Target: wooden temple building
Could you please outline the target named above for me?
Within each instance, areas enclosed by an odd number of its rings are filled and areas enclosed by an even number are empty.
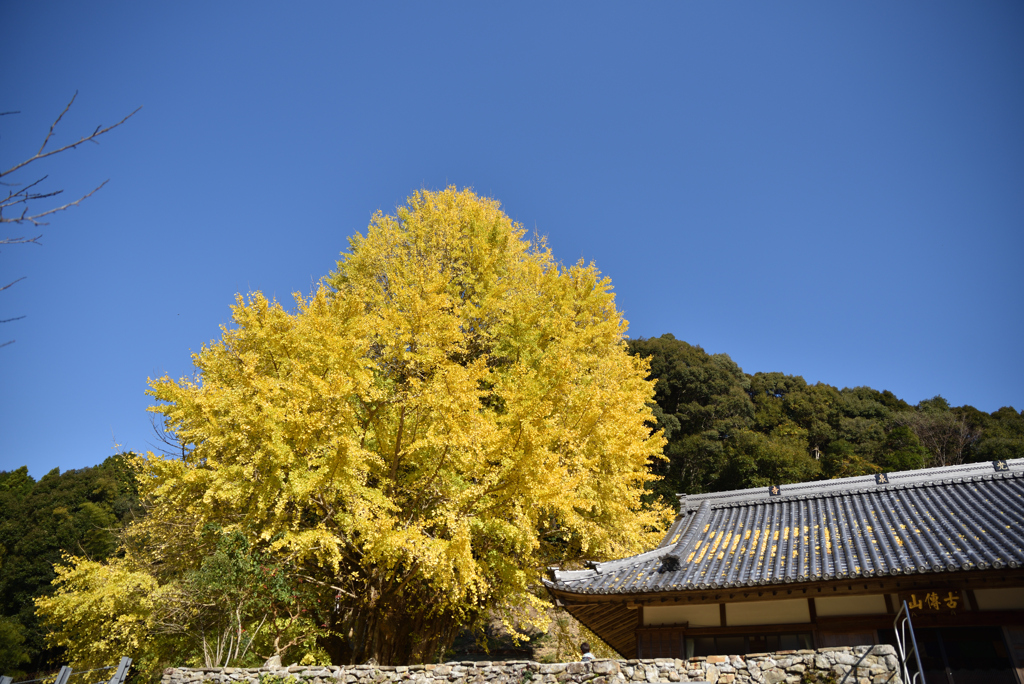
[[[689,657],[892,642],[894,617],[905,600],[910,610],[929,684],[971,684],[975,678],[990,684],[1024,684],[1024,459],[1018,459],[701,495],[680,496],[679,513],[659,547],[645,553],[571,572],[554,569],[545,584],[555,601],[626,658]]]

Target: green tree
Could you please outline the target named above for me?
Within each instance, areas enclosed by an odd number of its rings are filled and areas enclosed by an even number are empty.
[[[675,493],[696,493],[710,490],[727,458],[727,444],[736,434],[749,426],[755,412],[748,393],[748,378],[726,354],[708,354],[701,348],[676,339],[672,334],[666,334],[658,338],[630,340],[629,352],[646,360],[650,363],[649,378],[655,381],[655,417],[668,442],[665,449],[666,461],[655,461],[652,467],[664,478],[657,485],[657,492],[666,502],[674,502]]]
[[[883,471],[888,472],[917,469],[922,468],[929,453],[923,448],[914,432],[907,426],[898,425],[891,430],[884,441],[882,452],[877,460]]]
[[[417,193],[393,216],[375,215],[365,235],[354,236],[336,271],[292,312],[256,294],[234,306],[234,327],[195,356],[196,379],[158,379],[150,384],[168,429],[185,448],[181,460],[150,456],[145,465],[146,518],[126,531],[123,567],[152,579],[147,634],[124,648],[157,649],[154,627],[166,590],[202,568],[196,561],[209,554],[203,534],[212,525],[243,535],[254,551],[293,569],[293,578],[313,585],[301,606],[320,629],[318,644],[334,662],[420,663],[440,656],[463,625],[477,624],[490,608],[513,620],[542,602],[531,591],[546,563],[625,556],[654,544],[668,512],[642,502],[651,460],[660,457],[664,439],[650,429],[652,389],[645,362],[626,353],[625,323],[614,305],[610,282],[591,265],[560,266],[542,241],[531,244],[494,201],[453,189]],[[88,630],[67,629],[59,619],[74,605],[85,606],[98,585],[88,578],[105,570],[71,559],[54,598],[39,603],[60,642],[84,665],[95,657]],[[245,628],[255,628],[256,611]]]
[[[828,444],[821,458],[821,474],[827,479],[860,476],[880,472],[881,468],[869,460],[858,454],[854,444],[844,439],[837,439]]]
[[[921,444],[929,453],[928,466],[944,466],[961,464],[981,435],[980,430],[969,422],[968,417],[962,410],[954,410],[942,396],[936,396],[930,399],[922,401],[912,411],[905,411],[897,415],[895,419],[898,424],[910,426]]]
[[[298,644],[312,644],[317,631],[311,621],[301,615],[303,599],[295,581],[285,566],[268,555],[254,550],[248,540],[238,531],[226,533],[213,525],[206,533],[206,546],[215,540],[215,548],[201,560],[198,568],[185,572],[180,581],[161,587],[159,604],[150,616],[159,634],[178,638],[178,654],[188,656],[190,664],[210,668],[229,664],[257,666],[264,661],[257,653],[281,653]]]
[[[0,616],[0,673],[13,678],[22,678],[26,673],[20,668],[31,660],[25,648],[25,629],[19,621],[13,618]]]
[[[38,621],[33,600],[52,592],[51,582],[56,576],[52,566],[60,561],[63,554],[78,554],[98,560],[108,557],[116,547],[117,529],[136,514],[137,488],[134,476],[128,465],[130,455],[117,455],[107,459],[99,466],[61,473],[57,470],[51,471],[37,482],[29,476],[27,466],[8,472],[0,472],[0,616],[6,619],[6,625],[16,625],[21,638],[19,647],[28,658],[25,670],[31,672],[47,669],[52,659],[60,658],[59,650],[48,649],[45,642],[45,629]]]
[[[863,470],[857,463],[874,463],[882,450],[882,446],[895,414],[912,409],[910,405],[898,399],[889,391],[880,392],[871,388],[863,387],[845,388],[840,391],[842,402],[839,408],[836,430],[837,438],[846,442],[852,446],[855,459],[851,462],[851,473]]]
[[[970,406],[965,406],[957,409],[971,429],[978,434],[978,438],[966,451],[964,459],[969,462],[988,461],[1004,459],[1024,458],[1024,413],[1018,413],[1013,407],[1003,407],[990,414],[986,414]]]

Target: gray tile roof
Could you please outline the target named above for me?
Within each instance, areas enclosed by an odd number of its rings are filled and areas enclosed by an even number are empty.
[[[554,581],[544,582],[551,589],[574,594],[628,594],[755,586],[865,577],[1024,567],[1024,458],[995,465],[991,462],[888,474],[881,484],[872,476],[782,486],[776,494],[765,488],[680,497],[680,513],[659,548],[630,558],[592,565],[588,571],[553,571]]]

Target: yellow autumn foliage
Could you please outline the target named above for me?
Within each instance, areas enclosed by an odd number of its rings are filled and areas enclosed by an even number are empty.
[[[150,634],[150,615],[153,609],[153,596],[158,584],[149,574],[135,570],[122,559],[114,558],[105,564],[82,558],[65,558],[66,564],[55,565],[57,577],[53,583],[61,589],[58,594],[35,599],[39,610],[49,623],[60,628],[51,632],[51,646],[65,647],[72,652],[78,669],[102,667],[115,663],[126,653],[146,654]],[[152,659],[143,656],[144,663],[136,663],[136,667],[146,668]]]
[[[516,609],[539,604],[532,590],[546,565],[585,558],[603,559],[635,553],[657,540],[667,512],[642,502],[650,459],[660,457],[664,439],[650,429],[653,390],[644,361],[626,354],[626,323],[615,307],[611,284],[593,265],[556,263],[543,240],[530,241],[493,200],[452,188],[416,193],[393,215],[375,214],[365,234],[355,234],[333,273],[309,296],[296,296],[293,311],[256,293],[235,303],[232,327],[194,356],[195,378],[151,380],[151,390],[169,430],[184,447],[184,458],[149,457],[142,482],[150,513],[127,534],[130,544],[151,567],[186,569],[196,554],[191,550],[210,524],[236,532],[294,568],[294,575],[319,589],[319,600],[305,607],[323,629],[319,643],[335,662],[403,663],[435,660],[461,628],[495,607],[513,620]]]

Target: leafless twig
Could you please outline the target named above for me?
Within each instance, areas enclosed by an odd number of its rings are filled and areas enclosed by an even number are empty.
[[[93,141],[100,136],[120,126],[141,110],[141,106],[116,123],[103,129],[101,124],[90,135],[82,137],[78,141],[50,151],[44,151],[56,127],[64,115],[70,108],[78,94],[77,90],[69,103],[53,123],[38,152],[33,156],[15,165],[6,171],[0,173],[0,179],[38,160],[60,153],[69,149],[74,149],[84,143]]]
[[[0,201],[0,223],[9,223],[14,224],[29,223],[35,226],[46,225],[42,218],[77,205],[92,195],[105,185],[105,181],[91,191],[75,200],[47,210],[33,213],[34,202],[61,194],[62,190],[45,193],[32,192],[32,189],[48,177],[44,176],[22,187],[18,184],[5,181],[0,181],[3,185],[19,189],[9,191],[7,197]],[[99,126],[91,133],[72,143],[50,150],[46,149],[64,115],[69,111],[77,96],[77,91],[51,125],[38,151],[32,156],[17,163],[5,171],[0,172],[0,180],[37,161],[73,149],[87,142],[97,143],[97,138],[122,125],[139,111],[141,106],[116,123],[107,127]],[[3,211],[17,205],[25,205],[20,213],[13,216],[4,216]],[[19,244],[5,241],[0,244]],[[28,241],[33,243],[37,238]],[[5,112],[9,114],[17,112]]]
[[[77,90],[68,103],[53,122],[36,153],[0,173],[0,186],[8,188],[6,196],[0,195],[0,224],[29,225],[35,227],[47,225],[46,217],[78,205],[101,189],[108,181],[102,183],[77,199],[48,209],[37,208],[39,202],[62,194],[63,190],[41,192],[35,189],[49,177],[44,175],[26,184],[11,181],[9,176],[35,162],[78,147],[87,142],[98,144],[97,138],[122,125],[139,111],[141,106],[116,123],[106,127],[99,125],[89,134],[72,143],[50,150],[46,149],[63,117],[70,109],[77,97]],[[40,244],[41,234],[33,236],[0,237],[0,246],[28,244]],[[0,292],[7,289],[24,278],[19,279],[0,287]],[[0,112],[0,116],[21,113],[17,111]],[[0,321],[2,323],[18,320],[24,315]],[[0,345],[2,347],[11,344],[12,340]]]

